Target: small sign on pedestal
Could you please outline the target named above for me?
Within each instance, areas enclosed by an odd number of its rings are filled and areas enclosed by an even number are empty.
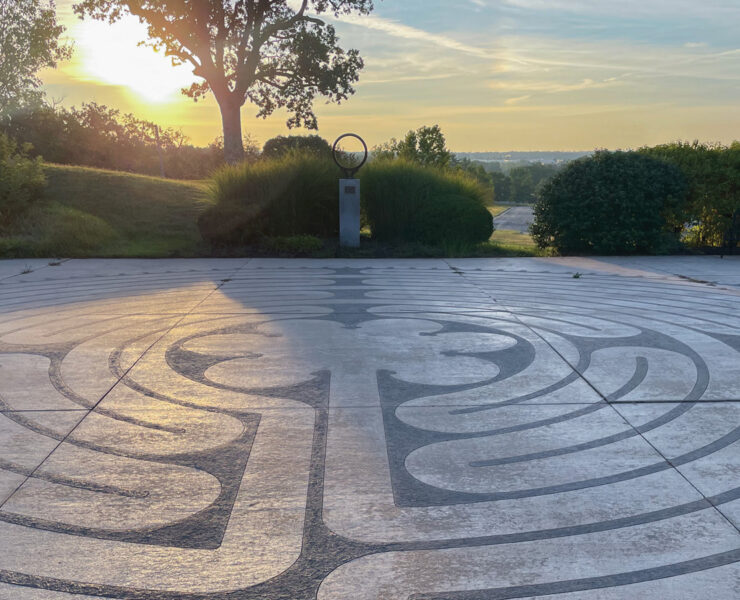
[[[355,178],[356,174],[368,159],[368,151],[367,146],[363,139],[355,134],[346,134],[339,137],[335,142],[333,148],[333,155],[336,163],[344,173],[345,178],[340,179],[339,202],[339,211],[340,247],[360,248],[360,180]],[[348,152],[340,149],[340,142],[347,138],[356,138],[362,145],[363,151],[359,153],[355,152]],[[358,160],[358,154],[363,156]]]
[[[356,248],[360,246],[360,179],[340,179],[339,207],[340,227],[340,245],[344,247],[349,247]]]

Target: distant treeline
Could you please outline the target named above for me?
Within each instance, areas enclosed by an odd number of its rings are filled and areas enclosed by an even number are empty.
[[[182,132],[169,128],[162,128],[153,123],[93,102],[69,109],[42,104],[14,113],[11,118],[0,121],[0,133],[5,133],[21,144],[30,145],[29,154],[34,157],[39,156],[48,162],[101,168],[180,179],[203,179],[223,164],[223,144],[219,138],[207,147],[194,147]]]
[[[493,188],[493,198],[495,203],[503,203],[530,204],[535,203],[538,189],[553,177],[565,165],[535,163],[514,167],[505,172],[500,167],[498,162],[485,163],[464,158],[457,154],[452,165],[477,178],[483,185]]]
[[[491,173],[494,190],[494,200],[499,203],[535,203],[539,188],[552,178],[560,170],[561,166],[550,165],[538,163],[511,169],[508,174],[500,173]]]
[[[457,153],[458,158],[466,158],[474,161],[508,163],[549,163],[560,164],[565,163],[593,154],[593,151],[511,151],[507,152],[461,152]]]
[[[101,168],[176,179],[205,179],[224,164],[223,140],[219,137],[206,147],[193,146],[182,132],[174,129],[161,127],[154,123],[92,101],[77,107],[67,108],[41,103],[13,113],[12,117],[0,121],[0,131],[27,148],[28,156],[43,158],[46,162]],[[455,155],[448,150],[441,130],[436,126],[421,128],[400,141],[395,140],[374,149],[373,156],[377,158],[390,155],[441,168],[463,171],[477,179],[489,192],[488,196],[501,203],[534,203],[537,189],[557,172],[561,165],[536,163],[502,169],[499,163],[475,161],[464,155]],[[246,152],[249,161],[262,155],[272,159],[294,149],[329,156],[332,148],[327,141],[315,135],[279,137],[268,140],[262,152],[247,137]],[[515,153],[522,157],[542,153]],[[549,153],[558,156],[571,153]]]

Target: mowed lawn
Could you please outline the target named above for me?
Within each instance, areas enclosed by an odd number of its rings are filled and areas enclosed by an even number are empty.
[[[530,234],[511,230],[496,230],[490,240],[493,245],[512,252],[527,255],[538,254],[536,245]],[[517,205],[494,205],[487,207],[493,217],[497,217],[506,211]]]
[[[0,255],[31,257],[186,257],[206,254],[197,226],[197,217],[210,203],[205,182],[177,181],[98,169],[45,164],[44,169],[48,182],[44,199],[33,206],[15,226],[0,237]]]
[[[494,204],[487,207],[492,216],[496,217],[507,210],[512,207],[509,205],[498,205]]]
[[[530,234],[509,230],[496,230],[491,238],[491,242],[496,245],[512,250],[519,250],[528,255],[534,252],[537,248],[535,243]]]

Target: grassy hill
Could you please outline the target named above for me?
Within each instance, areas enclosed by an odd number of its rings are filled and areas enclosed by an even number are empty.
[[[207,182],[171,180],[92,168],[45,164],[44,169],[48,182],[44,199],[34,205],[11,229],[0,232],[0,258],[23,257],[65,258],[106,257],[151,258],[212,256],[211,249],[202,241],[197,225],[198,215],[212,203],[207,193]],[[370,257],[453,256],[518,256],[539,254],[530,236],[513,232],[497,231],[489,243],[469,248],[422,248],[415,245],[386,246],[368,240],[360,250],[338,250],[334,241],[327,241],[325,247],[308,255],[317,257],[346,256]],[[243,249],[251,255],[293,256],[298,255],[289,245],[285,248],[257,247]]]
[[[46,164],[44,168],[48,183],[44,200],[34,205],[12,230],[0,236],[0,256],[47,257],[147,257],[194,256],[205,253],[197,226],[197,216],[210,204],[204,182],[177,181],[97,169]]]

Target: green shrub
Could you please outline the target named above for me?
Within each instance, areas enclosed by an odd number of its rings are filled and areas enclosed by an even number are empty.
[[[266,249],[279,254],[286,254],[292,256],[298,255],[303,256],[309,255],[320,250],[324,247],[324,242],[320,239],[314,236],[308,235],[297,235],[299,236],[279,237],[266,238],[265,243]]]
[[[687,184],[680,170],[672,165],[637,153],[599,151],[595,155],[574,161],[542,187],[535,208],[535,220],[532,226],[533,237],[540,248],[551,247],[562,253],[590,253],[605,254],[628,253],[654,253],[664,251],[678,244],[678,238],[683,227],[682,209],[685,204]]]
[[[547,165],[539,163],[512,168],[508,174],[510,190],[510,201],[516,203],[527,204],[531,204],[535,202],[537,197],[537,190],[542,186],[557,173],[560,167],[553,165]]]
[[[270,159],[281,158],[292,153],[299,152],[306,154],[312,154],[321,158],[330,158],[332,154],[332,146],[324,139],[317,135],[311,135],[307,136],[278,136],[267,141],[264,146],[262,152],[264,157]]]
[[[0,134],[0,227],[6,227],[19,217],[29,206],[33,202],[41,198],[46,182],[43,172],[40,159],[29,159],[27,155],[28,148],[18,148],[17,144],[4,134]]]
[[[14,113],[12,119],[0,121],[0,129],[16,140],[32,144],[31,156],[41,156],[46,163],[79,165],[159,176],[161,171],[161,157],[167,177],[178,179],[203,179],[224,164],[223,140],[219,138],[205,148],[192,146],[182,132],[166,128],[94,102],[69,109],[42,104],[29,106]],[[245,138],[246,155],[253,158],[260,152],[250,139]]]
[[[118,235],[108,223],[101,218],[71,207],[65,206],[55,202],[45,202],[34,205],[14,223],[12,235],[0,239],[0,256],[9,257],[79,257],[98,254],[102,250],[118,239]]]
[[[688,212],[686,219],[690,224],[685,236],[687,243],[696,246],[710,246],[737,245],[740,219],[740,142],[736,142],[729,146],[681,142],[677,142],[639,150],[643,154],[667,161],[679,167],[689,183]]]
[[[375,160],[362,171],[362,192],[364,213],[374,238],[381,241],[404,242],[415,242],[434,245],[453,242],[474,244],[487,241],[493,233],[492,218],[485,205],[486,193],[476,180],[463,173],[428,167],[404,160]]]
[[[338,233],[338,185],[339,173],[332,161],[311,155],[293,153],[280,159],[261,161],[223,168],[214,175],[211,185],[211,195],[216,204],[201,215],[198,222],[202,237],[214,246],[237,246],[255,242],[263,237],[287,237],[303,235],[322,237],[336,237]]]
[[[44,218],[47,222],[44,227],[45,233],[39,243],[38,254],[44,256],[56,256],[63,257],[86,256],[99,250],[118,238],[117,234],[107,222],[96,216],[70,207],[58,206],[51,206],[45,213]]]

